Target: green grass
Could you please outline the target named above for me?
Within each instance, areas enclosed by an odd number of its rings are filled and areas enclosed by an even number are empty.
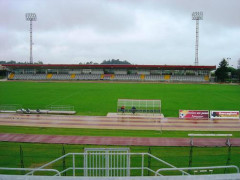
[[[239,110],[240,95],[240,86],[230,85],[208,84],[167,84],[115,83],[80,83],[70,82],[66,83],[62,82],[11,82],[0,82],[0,104],[20,104],[25,108],[44,108],[48,105],[74,105],[78,115],[105,115],[109,112],[116,112],[118,98],[141,99],[160,99],[162,102],[162,112],[165,116],[172,117],[178,117],[178,109],[221,110]],[[19,150],[21,144],[23,151],[24,167],[37,167],[54,159],[62,155],[62,145],[55,144],[18,143],[0,142],[0,167],[20,167],[20,161]],[[187,137],[187,133],[193,133],[190,131],[163,131],[162,134],[158,131],[124,130],[77,129],[59,128],[16,127],[6,126],[0,126],[0,133],[7,133],[41,134],[58,135],[104,136],[141,137]],[[192,166],[208,166],[225,165],[228,157],[228,151],[227,147],[216,147],[212,148],[200,147],[194,147],[193,154],[193,161]],[[154,155],[178,167],[188,167],[190,147],[150,147],[150,152]],[[240,147],[232,147],[230,164],[236,165],[240,168]],[[76,145],[64,145],[66,153],[71,152],[83,152],[83,147],[102,147],[104,146]],[[139,146],[131,146],[131,152],[149,152],[149,147]],[[216,133],[225,133],[233,134],[233,138],[240,138],[240,132],[230,132],[224,131]],[[155,169],[163,166],[151,160],[150,166]],[[138,159],[134,159],[131,165],[135,165],[141,163]],[[61,163],[49,168],[61,168]],[[144,164],[149,163],[148,159],[145,159]],[[200,132],[194,131],[194,133],[202,133]],[[207,133],[214,133],[216,132],[204,132]]]
[[[189,133],[196,133],[194,134],[200,133],[204,133],[201,131],[165,131],[159,132],[161,131],[147,130],[116,130],[94,129],[88,129],[66,128],[57,128],[35,127],[26,127],[4,126],[0,126],[0,132],[3,133],[10,133],[31,134],[36,134],[57,135],[64,135],[85,136],[107,136],[128,137],[181,137],[183,138],[188,136]],[[233,134],[232,138],[240,138],[240,132],[236,131],[204,131],[205,134]]]
[[[24,167],[38,167],[59,157],[62,155],[62,150],[63,148],[61,144],[48,144],[26,143],[20,143],[0,142],[0,149],[1,147],[0,155],[1,159],[0,163],[0,167],[20,167],[20,155],[19,153],[21,144],[23,152],[23,161]],[[190,147],[156,147],[134,146],[129,147],[131,152],[149,152],[155,156],[164,160],[178,167],[188,167]],[[192,167],[203,166],[209,166],[226,165],[227,160],[228,156],[228,147],[216,147],[212,148],[200,147],[194,147],[193,150]],[[84,145],[64,145],[65,153],[74,152],[83,152],[83,148],[96,147],[102,147],[104,146]],[[231,152],[231,159],[229,164],[233,164],[240,167],[239,156],[240,158],[240,147],[232,147]],[[166,167],[168,167],[152,159],[146,157],[144,162],[145,166],[150,166],[150,168],[155,169]],[[141,166],[141,159],[136,157],[137,156],[132,156],[131,162],[131,166]],[[62,168],[62,160],[54,165],[47,168],[55,168],[61,170]],[[83,158],[76,157],[77,166],[82,165]],[[71,158],[66,158],[66,164],[70,165]],[[109,146],[112,147],[123,147],[121,146]],[[224,173],[222,169],[220,173]]]
[[[236,85],[203,84],[157,84],[127,83],[96,83],[56,82],[11,82],[0,82],[0,104],[20,104],[25,108],[44,108],[48,105],[73,105],[78,115],[105,115],[109,112],[116,112],[117,105],[117,101],[119,98],[140,99],[160,99],[162,102],[162,113],[168,117],[178,117],[178,109],[209,110],[239,110],[240,95],[240,86]]]

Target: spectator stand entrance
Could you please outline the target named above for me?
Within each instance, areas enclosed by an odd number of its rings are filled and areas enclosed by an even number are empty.
[[[164,117],[162,113],[161,115],[161,100],[139,99],[118,99],[117,106],[117,111],[116,115],[119,116],[147,116],[162,117],[160,118]],[[113,114],[112,112],[111,114]]]

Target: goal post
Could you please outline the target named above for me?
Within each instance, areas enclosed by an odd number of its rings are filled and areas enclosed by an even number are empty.
[[[147,113],[160,114],[161,112],[161,100],[151,99],[118,99],[117,106],[117,112],[120,113],[133,113],[133,109],[135,109],[135,112],[138,113]]]

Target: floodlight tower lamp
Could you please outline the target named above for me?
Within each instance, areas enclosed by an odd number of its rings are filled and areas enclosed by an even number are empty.
[[[30,21],[30,64],[33,64],[32,47],[33,43],[32,42],[32,21],[37,21],[37,17],[35,13],[27,13],[25,14],[26,20],[26,21]]]
[[[230,61],[232,59],[229,57],[227,58],[226,58],[228,65],[230,65]]]
[[[196,20],[196,37],[195,52],[195,65],[197,66],[199,64],[198,57],[198,52],[199,36],[199,20],[203,20],[203,12],[201,11],[199,12],[193,12],[192,15],[192,20]]]

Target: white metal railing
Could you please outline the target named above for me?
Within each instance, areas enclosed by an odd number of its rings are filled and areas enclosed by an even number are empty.
[[[103,170],[103,171],[120,170],[141,170],[141,175],[139,176],[144,176],[144,171],[146,170],[153,173],[156,176],[163,176],[160,172],[167,171],[177,171],[182,173],[182,175],[192,175],[184,171],[187,170],[204,170],[223,169],[231,169],[229,168],[235,169],[237,174],[239,174],[239,169],[236,165],[222,166],[200,167],[190,167],[178,168],[148,153],[119,153],[116,154],[122,155],[132,156],[133,155],[139,155],[141,158],[141,166],[137,167],[84,167],[76,167],[76,156],[85,156],[89,154],[90,153],[69,153],[56,159],[40,167],[36,168],[14,168],[0,167],[0,170],[12,170],[27,171],[31,171],[25,174],[26,175],[34,175],[34,173],[39,171],[46,172],[55,172],[54,176],[61,176],[61,174],[68,171],[72,171],[73,176],[76,176],[76,172],[77,170],[88,171],[95,170],[99,171]],[[72,156],[73,161],[71,166],[61,171],[59,171],[55,169],[43,169],[46,167],[53,164],[60,160],[70,156]],[[144,156],[148,156],[162,163],[171,167],[172,168],[161,168],[157,170],[154,170],[150,168],[144,166]],[[101,154],[103,155],[108,154],[106,155],[110,156],[117,153],[92,153],[90,154],[92,155],[96,154],[97,155]],[[124,176],[124,174],[113,174],[109,173],[111,174],[103,174],[103,176]],[[130,176],[130,172],[129,174],[125,174],[125,176]],[[93,176],[98,176],[95,174],[93,174]]]
[[[84,168],[85,168],[84,172],[84,176],[111,176],[116,174],[116,176],[130,176],[130,156],[126,154],[129,153],[131,149],[127,148],[85,148],[83,152],[88,154],[84,156]],[[87,168],[91,168],[88,171]]]
[[[12,170],[19,171],[32,171],[31,175],[32,174],[33,176],[34,172],[42,171],[40,172],[53,172],[57,173],[55,175],[61,176],[60,172],[58,170],[54,169],[46,169],[32,168],[14,168],[4,167],[0,167],[0,170],[9,170],[14,171]],[[28,175],[27,173],[26,175]]]
[[[72,155],[72,166],[69,167],[60,172],[60,174],[72,170],[72,173],[74,177],[76,174],[76,170],[88,171],[90,170],[97,171],[101,171],[101,170],[105,171],[124,170],[128,171],[129,170],[140,170],[141,172],[141,176],[144,176],[144,171],[146,170],[151,172],[160,176],[162,176],[161,174],[150,168],[144,166],[144,160],[147,156],[152,158],[159,162],[172,168],[177,168],[171,164],[148,153],[110,153],[112,152],[106,153],[102,153],[96,152],[98,153],[91,153],[91,155],[105,155],[109,157],[112,156],[116,155],[120,155],[129,156],[130,160],[133,155],[134,156],[138,156],[143,159],[141,159],[141,165],[138,167],[131,167],[130,165],[130,161],[129,162],[129,166],[125,167],[117,167],[119,166],[113,167],[106,166],[100,167],[102,166],[82,167],[76,167],[76,162],[75,164],[76,158],[76,156],[81,156],[83,157],[89,155],[89,153],[69,153],[62,156],[48,163],[37,168],[37,170],[42,169],[50,165],[52,165],[58,161],[62,159],[70,156],[71,157]],[[119,176],[124,174],[101,174],[104,176]],[[189,175],[190,174],[182,170],[178,170],[183,174]],[[36,170],[32,170],[32,171],[27,173],[27,175],[33,174],[35,171]],[[130,176],[130,173],[126,173],[123,175],[127,176]],[[99,177],[101,175],[100,173]],[[118,162],[113,162],[116,163]]]
[[[155,176],[156,176],[160,173],[158,172],[167,171],[172,171],[187,170],[201,170],[212,169],[210,170],[215,169],[224,169],[228,168],[228,169],[232,168],[236,169],[236,173],[240,174],[239,173],[239,168],[237,166],[233,165],[228,165],[230,166],[219,166],[203,167],[193,167],[177,168],[162,168],[157,170]]]

